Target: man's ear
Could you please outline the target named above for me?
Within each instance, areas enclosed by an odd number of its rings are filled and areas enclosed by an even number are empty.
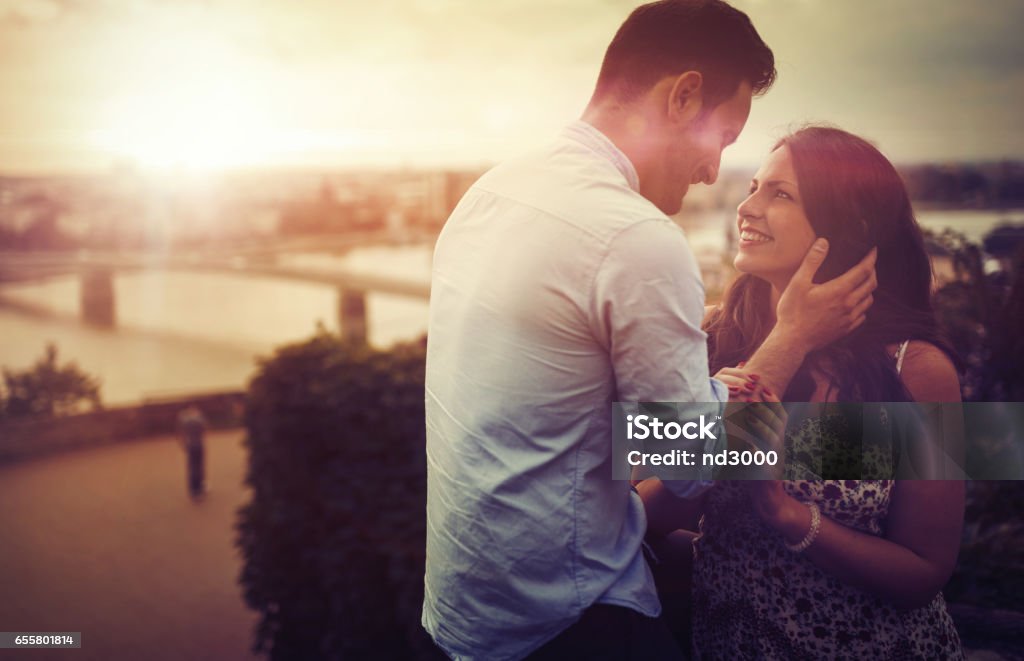
[[[671,121],[685,124],[689,124],[698,117],[703,107],[703,78],[701,73],[696,71],[688,71],[679,75],[675,80],[671,88],[668,99],[668,116]]]

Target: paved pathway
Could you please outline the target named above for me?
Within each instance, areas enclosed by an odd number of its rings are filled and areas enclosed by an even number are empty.
[[[97,661],[136,660],[251,660],[251,633],[257,616],[246,608],[236,581],[241,562],[234,546],[235,511],[249,496],[243,485],[245,454],[241,444],[242,430],[210,434],[207,441],[207,474],[212,491],[204,501],[195,504],[187,497],[184,454],[173,437],[131,442],[0,467],[0,631],[83,631],[82,650],[0,650],[0,659]],[[986,661],[1006,658],[985,650],[973,650],[968,658]]]
[[[212,491],[203,502],[194,503],[187,497],[184,454],[173,437],[131,442],[0,467],[0,631],[82,631],[82,650],[22,651],[0,650],[0,658],[99,660],[136,659],[162,660],[251,659],[251,632],[257,616],[246,608],[236,581],[241,563],[234,545],[235,511],[249,496],[242,484],[245,460],[241,430],[209,434],[207,442],[207,475]]]

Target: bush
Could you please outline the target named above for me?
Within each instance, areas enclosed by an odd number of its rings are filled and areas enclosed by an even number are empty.
[[[968,603],[984,607],[1024,611],[1024,517],[1024,482],[1017,481],[968,482],[964,533],[957,565],[949,584],[944,591],[949,601]]]
[[[99,380],[83,371],[73,362],[60,366],[58,362],[58,348],[51,343],[46,345],[45,354],[30,368],[21,372],[3,369],[4,393],[0,393],[0,413],[6,417],[67,415],[80,412],[86,404],[94,410],[101,408]]]
[[[1024,339],[1020,333],[1024,323],[1024,244],[1003,250],[1000,260],[987,259],[980,247],[967,241],[962,235],[947,230],[939,235],[930,234],[930,242],[952,257],[956,278],[935,293],[934,302],[939,321],[962,360],[960,376],[964,401],[1021,401],[1024,397]],[[1024,491],[1024,481],[969,481],[962,543],[957,567],[945,592],[950,601],[960,601],[984,607],[1024,611]],[[986,421],[994,428],[985,434],[976,434],[977,446],[968,449],[968,459],[976,455],[985,466],[1000,466],[1000,457],[1006,457],[1005,466],[1014,467],[1019,441],[1013,431],[1015,423],[1008,419]]]
[[[247,603],[261,614],[253,649],[269,652],[272,659],[401,658],[434,656],[433,647],[420,625],[425,555],[425,497],[424,346],[405,346],[386,353],[346,343],[322,332],[307,342],[286,346],[262,364],[251,383],[245,418],[249,456],[247,483],[252,489],[252,501],[239,510],[238,543],[245,558],[240,578]]]
[[[952,256],[957,279],[941,288],[934,296],[935,309],[940,323],[963,362],[960,376],[964,401],[1024,401],[1024,336],[1020,333],[1024,325],[1024,243],[1000,260],[986,259],[980,247],[967,241],[963,236],[948,230],[940,235],[930,235],[931,241]]]

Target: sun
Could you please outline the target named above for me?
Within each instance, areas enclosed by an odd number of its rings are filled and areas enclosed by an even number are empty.
[[[143,167],[156,168],[219,169],[256,163],[262,159],[261,139],[269,129],[259,112],[241,96],[222,88],[195,89],[190,85],[182,85],[175,89],[162,89],[121,100],[117,118],[109,129],[97,132],[96,139],[107,150],[129,158]]]
[[[219,169],[256,164],[264,161],[279,126],[275,112],[276,103],[266,81],[259,79],[260,69],[213,34],[193,31],[176,34],[161,33],[161,38],[145,43],[124,44],[127,61],[121,85],[104,99],[98,127],[90,134],[93,144],[113,156],[130,159],[143,168]]]

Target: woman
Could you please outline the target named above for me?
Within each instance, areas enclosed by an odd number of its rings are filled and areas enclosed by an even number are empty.
[[[703,516],[694,545],[693,647],[700,658],[963,658],[960,642],[940,592],[952,572],[958,551],[964,504],[963,482],[823,479],[849,469],[851,456],[862,454],[859,435],[849,434],[849,419],[839,413],[790,422],[787,433],[787,478],[817,476],[812,480],[720,482],[698,504]],[[774,306],[816,237],[829,239],[829,255],[815,279],[826,280],[841,274],[877,245],[877,289],[865,322],[847,337],[809,356],[781,399],[785,402],[954,402],[960,399],[956,369],[940,336],[930,302],[930,265],[907,193],[895,169],[880,152],[864,140],[835,128],[809,127],[780,140],[756,175],[747,198],[738,208],[739,250],[734,262],[741,275],[706,319],[711,367],[737,393],[751,377],[740,369],[774,325]],[[862,475],[893,477],[892,454],[863,452]],[[880,418],[866,437],[886,428],[885,409],[878,409]],[[793,459],[820,452],[812,468]],[[843,445],[856,448],[843,456]]]

